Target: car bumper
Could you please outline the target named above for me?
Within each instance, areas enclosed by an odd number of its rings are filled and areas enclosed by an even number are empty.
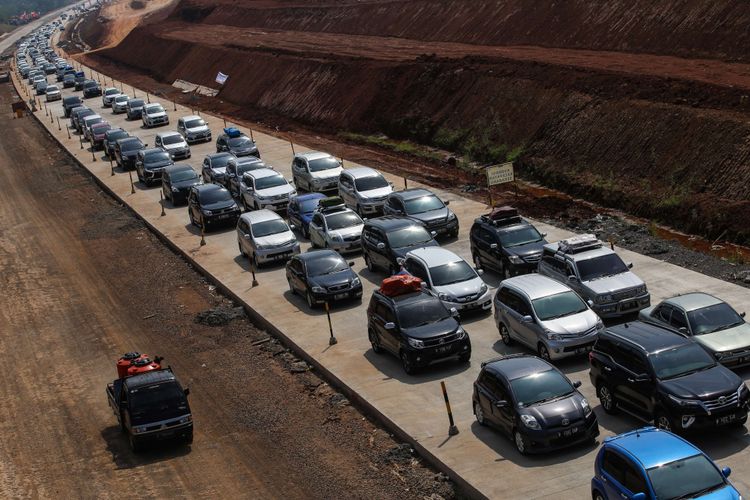
[[[50,95],[46,96],[47,103],[48,102],[60,100],[62,99],[62,98],[60,94],[56,94],[58,95]]]
[[[120,165],[124,168],[128,168],[128,169],[136,167],[135,166],[135,159],[133,158],[122,158],[120,161]]]
[[[525,262],[519,264],[509,263],[508,266],[508,270],[511,276],[515,276],[528,274],[536,272],[538,268],[538,261],[531,263],[523,261]]]
[[[163,170],[164,169],[159,169],[161,170],[144,170],[144,179],[149,180],[160,180],[162,176]]]
[[[153,127],[166,125],[170,124],[168,119],[154,119],[148,120],[149,119],[145,120],[145,124],[150,127]]]
[[[608,318],[617,317],[628,314],[637,312],[645,308],[650,306],[650,294],[648,293],[644,295],[623,300],[616,302],[604,304],[596,304],[591,308],[602,318]]]
[[[210,132],[204,135],[189,135],[186,137],[186,141],[190,144],[200,142],[207,142],[212,140],[212,136]]]
[[[536,431],[528,429],[524,429],[522,435],[527,453],[537,453],[547,451],[551,451],[568,447],[590,441],[597,437],[600,433],[598,422],[593,413],[586,421],[573,425]]]
[[[289,198],[283,200],[279,200],[258,202],[261,209],[266,209],[274,211],[284,211],[287,209],[289,202]]]
[[[327,302],[329,303],[338,301],[358,299],[362,297],[363,291],[361,283],[359,285],[348,289],[315,293],[311,291],[311,295],[315,304],[323,304]]]
[[[442,301],[447,308],[454,308],[460,312],[466,312],[479,310],[488,311],[492,309],[492,294],[489,289],[478,298],[467,302],[457,302],[445,300]]]
[[[434,231],[438,236],[449,234],[457,234],[459,230],[459,223],[457,218],[449,222],[444,222],[439,224],[429,225],[429,224],[424,227],[430,232]]]
[[[359,204],[361,214],[364,215],[379,214],[383,212],[384,202],[385,201],[377,203],[371,204]]]
[[[554,360],[584,354],[590,352],[598,336],[598,330],[593,333],[575,338],[556,340],[541,340],[546,346],[550,355],[550,358]]]
[[[207,226],[211,226],[236,225],[237,221],[240,216],[239,210],[234,212],[230,212],[214,215],[204,215],[204,219]]]
[[[268,263],[288,260],[292,256],[300,253],[300,246],[298,242],[293,245],[270,249],[256,250],[254,253],[258,263]]]
[[[362,248],[360,239],[354,241],[334,242],[329,242],[329,248],[340,253],[348,253],[361,251]]]
[[[319,181],[311,181],[311,187],[313,191],[320,192],[325,192],[330,191],[337,190],[338,186],[338,177],[334,177],[336,178],[317,180]]]
[[[405,350],[411,361],[414,366],[419,368],[446,361],[453,360],[462,356],[470,357],[471,353],[471,343],[467,334],[463,339],[458,340],[443,345],[423,348],[424,349],[409,348]]]
[[[172,159],[186,159],[191,157],[191,151],[188,149],[184,149],[186,150],[169,151],[169,153]]]
[[[115,106],[112,107],[113,113],[117,114],[126,112],[126,108],[119,107]]]

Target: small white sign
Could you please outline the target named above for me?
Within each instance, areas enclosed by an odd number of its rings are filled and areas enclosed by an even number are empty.
[[[222,72],[218,72],[218,73],[215,80],[218,83],[222,85],[226,82],[229,76],[230,75],[223,74]]]
[[[487,167],[486,171],[488,186],[506,183],[514,181],[514,170],[513,163],[506,163]]]

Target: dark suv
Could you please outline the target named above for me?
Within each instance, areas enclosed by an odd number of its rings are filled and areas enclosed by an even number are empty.
[[[138,137],[129,136],[116,141],[114,149],[114,154],[117,165],[124,170],[132,170],[136,165],[137,156],[139,151],[147,147]]]
[[[468,334],[459,323],[457,311],[447,309],[440,300],[424,290],[389,296],[378,289],[373,293],[367,309],[368,327],[368,335],[373,351],[378,354],[386,350],[399,358],[406,374],[413,374],[419,368],[438,362],[457,358],[461,362],[469,362],[471,355],[471,344]]]
[[[87,80],[89,81],[84,82],[82,87],[83,91],[83,98],[89,98],[99,96],[101,96],[102,92],[101,88],[97,82],[92,80]]]
[[[597,419],[588,402],[577,389],[582,383],[573,383],[558,369],[543,359],[525,354],[514,354],[483,363],[474,387],[472,400],[474,413],[478,423],[495,427],[512,439],[520,454],[558,449],[584,442],[591,442],[600,434]]]
[[[500,273],[503,278],[530,273],[535,271],[542,255],[543,247],[548,242],[544,239],[546,234],[539,232],[531,223],[519,216],[516,209],[509,207],[501,207],[495,209],[489,214],[481,216],[475,220],[470,231],[470,243],[473,262],[477,268],[490,268]]]
[[[601,333],[590,355],[590,377],[603,408],[608,413],[613,413],[620,409],[647,422],[653,420],[658,427],[675,432],[685,432],[697,429],[744,424],[747,418],[750,391],[737,375],[717,362],[699,345],[664,328],[640,322],[635,322],[611,327]]]
[[[222,187],[215,184],[204,184],[191,187],[188,196],[188,211],[191,224],[202,227],[205,232],[212,226],[222,224],[235,226],[241,214],[241,209],[234,200],[229,191]]]
[[[260,159],[261,156],[256,144],[252,139],[234,127],[229,127],[224,129],[224,133],[217,138],[216,145],[216,153],[227,152],[231,153],[237,157],[253,155]]]
[[[452,210],[448,208],[449,201],[443,201],[429,190],[421,188],[413,188],[391,193],[386,199],[383,209],[385,215],[400,215],[409,217],[422,223],[429,231],[433,231],[439,235],[446,235],[457,238],[459,230],[459,222]]]
[[[362,232],[361,241],[365,262],[369,271],[373,272],[378,268],[385,270],[389,276],[397,273],[400,267],[398,260],[404,258],[408,252],[414,249],[439,245],[434,239],[435,232],[430,233],[425,229],[424,225],[409,218],[392,216],[384,216],[366,221]]]

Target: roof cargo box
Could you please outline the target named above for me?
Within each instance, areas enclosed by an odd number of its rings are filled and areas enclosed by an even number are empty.
[[[384,279],[380,288],[380,292],[385,295],[391,297],[417,292],[421,292],[422,288],[422,281],[420,278],[409,275],[396,275],[385,279]]]

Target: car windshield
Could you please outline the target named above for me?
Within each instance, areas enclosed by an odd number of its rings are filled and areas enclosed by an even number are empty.
[[[144,160],[151,163],[166,161],[170,161],[170,157],[169,153],[162,151],[156,152],[150,152],[144,155]]]
[[[687,375],[699,371],[711,368],[716,365],[712,358],[703,348],[696,344],[691,343],[682,346],[669,349],[659,352],[649,357],[657,378],[662,379],[669,379]]]
[[[308,161],[310,172],[317,172],[337,168],[340,166],[339,162],[335,158],[330,157],[313,160]]]
[[[265,163],[258,161],[256,162],[251,162],[241,163],[236,166],[237,174],[239,176],[243,176],[244,173],[261,168],[265,168]]]
[[[387,231],[387,238],[392,248],[400,248],[420,245],[428,243],[433,239],[430,233],[422,226],[416,225],[393,231]]]
[[[443,286],[467,281],[477,277],[476,271],[465,261],[460,260],[454,262],[430,268],[430,275],[434,286]]]
[[[146,108],[147,114],[152,114],[164,112],[164,108],[160,105],[151,105],[153,106],[149,106]]]
[[[732,307],[724,302],[688,312],[688,320],[692,331],[694,335],[698,335],[711,333],[743,324],[744,320]]]
[[[118,94],[120,93],[119,89],[114,88],[110,88],[105,91],[105,95],[109,96],[113,95]]]
[[[628,272],[628,268],[619,256],[615,252],[601,256],[583,260],[577,262],[577,265],[581,281],[587,281],[623,273]]]
[[[194,170],[190,169],[184,169],[186,170],[181,170],[171,173],[170,177],[173,182],[181,182],[193,180],[198,179],[198,174]]]
[[[115,97],[114,100],[117,103],[126,103],[129,99],[127,96],[123,95],[119,95]]]
[[[140,99],[131,99],[128,101],[128,105],[132,108],[138,108],[143,106],[144,105],[144,101]]]
[[[228,190],[221,188],[223,189],[213,189],[205,191],[200,192],[200,200],[202,204],[211,204],[226,201],[231,201],[232,197]]]
[[[124,151],[129,151],[139,149],[143,147],[143,144],[139,141],[141,140],[135,140],[131,141],[127,141],[123,143],[121,143],[121,150]]]
[[[450,313],[440,300],[431,299],[429,300],[420,300],[399,305],[396,311],[399,324],[403,329],[413,328],[443,321],[451,317]]]
[[[52,92],[57,91],[59,90],[57,86],[51,85],[49,86],[47,86],[47,92]]]
[[[181,135],[170,135],[162,138],[162,143],[167,145],[183,143],[184,141]]]
[[[186,399],[184,393],[176,383],[170,382],[139,388],[131,392],[129,406],[133,417],[137,417],[152,409],[165,413],[169,410],[187,408]]]
[[[319,205],[320,198],[313,198],[311,199],[307,199],[303,201],[300,201],[300,211],[303,213],[312,213]]]
[[[511,388],[519,405],[527,406],[548,401],[569,395],[574,392],[574,388],[568,380],[555,369],[545,371],[514,379],[510,381]]]
[[[248,138],[243,136],[241,137],[229,138],[228,143],[230,147],[252,147],[253,145],[252,141]]]
[[[581,298],[574,291],[567,291],[532,300],[532,306],[539,320],[546,321],[568,316],[586,311],[588,308]]]
[[[212,169],[225,168],[230,159],[232,159],[234,156],[228,153],[224,153],[224,154],[213,156],[210,163]]]
[[[340,212],[342,213],[337,213],[326,216],[326,222],[329,230],[337,230],[349,227],[351,227],[363,224],[363,222],[359,216],[352,212]]]
[[[287,185],[287,181],[283,176],[279,174],[280,175],[272,175],[270,176],[257,178],[255,181],[255,189],[258,190],[266,189],[280,186]]]
[[[436,195],[428,195],[413,199],[404,201],[405,206],[405,210],[408,215],[420,214],[426,212],[441,209],[445,206],[441,200]]]
[[[311,259],[306,261],[307,275],[310,277],[325,275],[344,271],[349,269],[347,262],[339,256],[331,255],[326,257]]]
[[[509,248],[523,245],[543,241],[543,236],[532,226],[526,226],[515,230],[499,234],[501,245],[505,248]]]
[[[379,175],[374,175],[376,176],[371,176],[359,178],[355,180],[355,184],[357,192],[363,192],[367,191],[386,187],[389,185],[383,176]]]
[[[721,474],[708,458],[701,454],[678,460],[662,465],[648,469],[647,473],[651,481],[657,499],[664,500],[683,498],[693,498],[724,486],[725,480]]]
[[[289,228],[286,222],[281,219],[274,219],[253,223],[252,226],[252,232],[255,237],[261,237],[288,232]]]
[[[122,130],[118,130],[113,132],[108,135],[108,140],[113,142],[120,139],[127,137],[128,137],[128,133]]]
[[[185,122],[185,127],[188,128],[194,128],[207,125],[206,124],[206,122],[202,119],[194,119]]]

